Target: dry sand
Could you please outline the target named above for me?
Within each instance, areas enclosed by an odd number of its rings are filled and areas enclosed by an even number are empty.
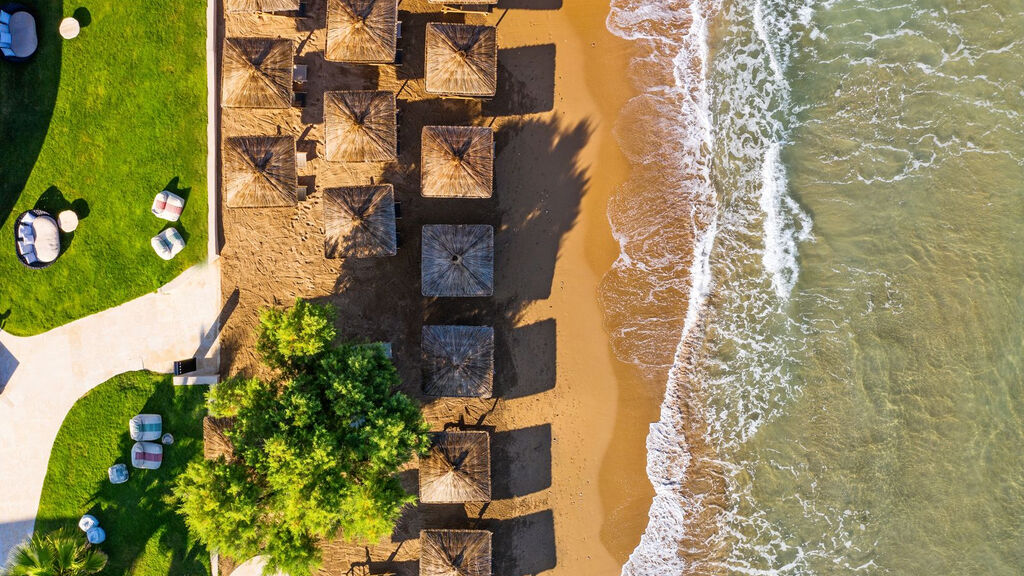
[[[407,512],[391,540],[367,547],[327,543],[323,574],[345,574],[353,565],[410,576],[417,574],[418,530],[432,527],[486,528],[494,531],[494,574],[504,576],[533,574],[614,575],[639,540],[653,493],[646,476],[644,441],[649,423],[656,420],[661,394],[611,355],[596,286],[619,252],[605,216],[609,195],[626,177],[628,167],[611,134],[614,117],[631,93],[625,74],[630,47],[605,31],[606,1],[597,0],[502,0],[502,7],[485,16],[440,15],[421,0],[401,2],[405,64],[395,69],[324,62],[325,0],[312,0],[306,22],[283,16],[228,16],[222,26],[228,36],[260,35],[294,38],[299,46],[298,62],[310,65],[307,108],[282,111],[223,110],[222,136],[293,133],[313,158],[299,176],[315,176],[315,192],[296,209],[224,210],[222,262],[225,312],[222,348],[223,373],[256,372],[252,333],[260,307],[289,304],[297,297],[331,302],[340,309],[339,332],[347,339],[392,342],[404,390],[423,403],[426,416],[435,429],[458,425],[492,431],[493,502],[488,505],[420,506]],[[463,21],[498,25],[499,59],[498,97],[487,103],[432,98],[423,93],[423,38],[427,21]],[[401,157],[396,165],[353,165],[323,162],[322,90],[375,88],[399,90]],[[370,178],[394,184],[402,209],[399,255],[385,260],[324,260],[322,189],[369,182]],[[492,324],[496,329],[497,365],[494,400],[431,399],[420,392],[419,342],[422,323]],[[425,299],[419,295],[420,226],[433,223],[490,223],[496,228],[495,297],[474,299]],[[419,193],[419,140],[423,124],[490,124],[496,129],[495,194],[490,200],[423,199]],[[403,474],[409,488],[416,488],[416,470]]]

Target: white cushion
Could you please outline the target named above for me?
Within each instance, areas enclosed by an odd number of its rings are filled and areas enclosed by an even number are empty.
[[[174,257],[171,253],[171,246],[166,241],[163,234],[159,234],[151,239],[151,246],[159,257],[165,260],[169,260]]]
[[[169,228],[165,233],[168,241],[174,246],[184,247],[185,243],[179,232],[173,228]]]
[[[87,532],[94,527],[99,525],[98,521],[93,515],[86,514],[81,517],[78,523],[78,528],[84,532]]]
[[[172,258],[183,250],[185,246],[185,242],[178,231],[174,228],[170,228],[164,232],[165,241],[170,245],[170,257]]]
[[[167,201],[168,195],[168,191],[163,191],[158,193],[155,197],[152,205],[151,210],[153,214],[159,217],[163,211],[165,207]]]
[[[159,193],[164,196],[165,203],[163,209],[158,212],[154,208],[154,214],[160,218],[172,222],[174,222],[178,220],[183,210],[186,201],[181,197],[173,193],[166,191]]]
[[[169,206],[184,207],[184,199],[177,195],[168,192],[167,203]]]
[[[44,262],[52,262],[59,256],[60,250],[60,233],[56,223],[51,217],[41,217],[33,221],[32,226],[35,237],[34,245],[36,254],[39,259]]]

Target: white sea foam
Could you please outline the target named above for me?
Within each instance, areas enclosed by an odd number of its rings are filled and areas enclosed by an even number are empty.
[[[762,166],[762,179],[759,205],[764,213],[764,248],[762,260],[764,267],[771,276],[776,295],[781,299],[786,299],[792,291],[798,278],[799,270],[797,259],[797,242],[810,239],[811,220],[786,191],[787,183],[784,167],[779,158],[779,144],[773,142],[766,152]]]
[[[609,219],[623,252],[614,267],[620,275],[640,274],[651,280],[646,293],[619,292],[641,301],[656,301],[670,310],[674,301],[680,312],[676,319],[662,317],[658,323],[639,317],[613,328],[618,338],[617,353],[626,360],[645,366],[660,364],[660,352],[652,349],[674,340],[678,344],[671,360],[670,380],[678,381],[686,350],[678,335],[694,332],[700,321],[700,311],[711,288],[710,259],[717,226],[717,201],[711,181],[708,154],[712,145],[712,126],[706,78],[707,52],[707,16],[717,10],[717,0],[684,3],[636,0],[615,0],[606,24],[616,35],[642,43],[645,55],[639,57],[634,65],[662,71],[637,81],[642,94],[629,102],[615,131],[630,161],[657,171],[661,181],[672,183],[662,198],[649,200],[678,207],[676,211],[658,209],[655,223],[646,213],[632,214],[638,204],[635,197],[609,205]],[[678,551],[691,509],[679,487],[689,463],[680,408],[682,387],[669,385],[662,405],[660,421],[652,425],[647,441],[648,473],[656,493],[650,512],[650,522],[639,546],[623,569],[623,575],[682,574],[687,569]],[[689,267],[680,268],[673,263],[690,259]],[[624,304],[605,300],[606,308]],[[653,323],[658,334],[645,333]],[[679,296],[684,296],[691,304],[685,308]],[[695,241],[687,241],[692,229]],[[684,250],[696,250],[696,254],[684,254]]]
[[[693,404],[693,390],[725,395],[730,402],[705,408],[706,442],[718,449],[732,449],[753,436],[764,422],[778,413],[778,405],[796,393],[780,364],[766,365],[759,357],[779,357],[790,343],[760,340],[756,324],[716,324],[715,330],[736,343],[737,363],[750,368],[736,378],[711,377],[692,355],[704,338],[708,296],[719,289],[714,270],[726,275],[747,254],[759,254],[766,279],[747,278],[747,286],[728,286],[732,294],[743,293],[745,297],[729,303],[749,313],[729,315],[768,323],[795,287],[798,275],[797,244],[810,238],[811,220],[789,195],[779,150],[784,143],[788,96],[785,71],[790,49],[780,46],[795,25],[812,34],[821,34],[810,27],[814,11],[809,1],[796,4],[786,14],[786,22],[765,14],[762,5],[726,6],[730,19],[745,8],[748,22],[753,21],[750,43],[719,61],[715,74],[727,84],[715,87],[717,98],[735,107],[721,118],[713,118],[709,63],[708,24],[723,8],[722,0],[665,1],[659,0],[613,0],[606,27],[615,35],[638,42],[642,52],[633,65],[645,72],[636,79],[641,94],[628,103],[615,130],[625,154],[637,166],[657,168],[659,177],[678,185],[660,191],[659,201],[671,208],[678,194],[690,209],[685,219],[665,209],[654,213],[637,208],[637,195],[611,201],[608,214],[622,253],[610,275],[632,275],[640,288],[617,293],[643,305],[662,304],[659,318],[614,319],[617,302],[604,302],[612,317],[613,344],[619,357],[642,367],[660,365],[663,352],[653,347],[675,341],[659,422],[652,425],[647,439],[648,473],[655,490],[648,527],[623,570],[624,576],[684,574],[693,569],[680,548],[704,504],[700,495],[686,491],[685,481],[694,464],[685,433],[698,429],[684,419],[684,406]],[[738,530],[754,530],[784,548],[784,541],[758,514],[742,518],[736,509],[723,510],[720,539],[743,540]],[[747,166],[734,181],[717,182],[730,190],[716,192],[712,162],[717,150]],[[666,247],[664,228],[685,224],[693,231],[692,254],[679,254]],[[726,480],[734,501],[749,493],[749,487],[734,480],[742,472],[727,462],[714,464],[729,471]],[[720,560],[736,572],[758,574],[787,570],[782,565],[765,572],[730,555]],[[664,311],[666,299],[682,308],[678,318]],[[715,262],[716,254],[729,254],[736,262]],[[799,564],[806,552],[799,550],[790,563]],[[670,264],[689,259],[684,270]],[[773,545],[753,554],[770,555]],[[669,67],[671,74],[649,73]]]

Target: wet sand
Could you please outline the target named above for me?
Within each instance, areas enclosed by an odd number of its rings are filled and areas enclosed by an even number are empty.
[[[534,574],[616,574],[639,540],[653,493],[645,473],[645,439],[649,423],[656,421],[662,392],[612,357],[596,287],[619,253],[605,216],[609,195],[625,180],[629,168],[610,132],[615,116],[631,93],[625,72],[630,47],[605,30],[605,2],[542,0],[509,0],[491,14],[467,16],[432,14],[425,1],[402,1],[404,65],[398,68],[356,66],[323,61],[323,0],[313,0],[306,24],[282,16],[229,16],[224,24],[227,35],[290,36],[300,46],[298,62],[310,65],[307,108],[277,111],[224,110],[222,136],[283,133],[301,136],[299,148],[311,151],[309,166],[300,175],[315,176],[315,192],[296,209],[224,210],[223,283],[228,318],[222,334],[223,373],[256,372],[251,335],[260,307],[290,304],[297,296],[332,303],[339,308],[339,331],[345,339],[391,342],[405,391],[419,400],[433,429],[458,426],[492,431],[493,502],[488,505],[420,506],[408,511],[390,540],[367,547],[332,542],[325,546],[324,574],[341,574],[356,566],[405,575],[417,574],[418,533],[421,528],[474,527],[494,530],[494,573],[502,576]],[[323,162],[322,90],[378,87],[399,91],[401,156],[398,164],[347,165]],[[484,103],[428,97],[423,90],[422,47],[426,22],[444,21],[498,24],[499,62],[498,97]],[[402,206],[399,255],[388,259],[324,260],[322,189],[369,182],[370,178],[393,184]],[[420,392],[419,343],[423,323],[489,324],[496,329],[495,398],[490,400],[433,399]],[[495,297],[429,300],[419,295],[420,226],[437,223],[487,223],[495,226]],[[490,200],[424,199],[419,194],[420,129],[426,124],[492,125],[496,131],[495,194]],[[416,489],[415,465],[402,475],[409,489]]]

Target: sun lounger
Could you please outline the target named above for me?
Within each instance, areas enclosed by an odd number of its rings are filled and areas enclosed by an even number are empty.
[[[156,217],[172,222],[177,221],[183,211],[185,203],[184,199],[177,195],[166,190],[157,194],[152,205],[151,210]]]
[[[153,441],[159,439],[162,434],[162,419],[160,415],[156,414],[140,414],[131,418],[129,422],[129,428],[131,439],[138,441]]]
[[[151,245],[158,256],[165,260],[172,260],[185,246],[185,242],[178,231],[174,228],[170,228],[165,230],[151,239]]]
[[[60,231],[54,218],[41,210],[32,210],[20,214],[14,224],[15,238],[15,250],[19,260],[23,264],[34,269],[39,269],[47,267],[59,257],[61,249],[61,240]]]
[[[293,66],[293,83],[298,86],[304,86],[307,81],[308,77],[308,65],[302,64],[297,64]]]
[[[158,469],[162,463],[163,445],[151,442],[138,442],[131,448],[131,462],[133,467],[141,469]]]

